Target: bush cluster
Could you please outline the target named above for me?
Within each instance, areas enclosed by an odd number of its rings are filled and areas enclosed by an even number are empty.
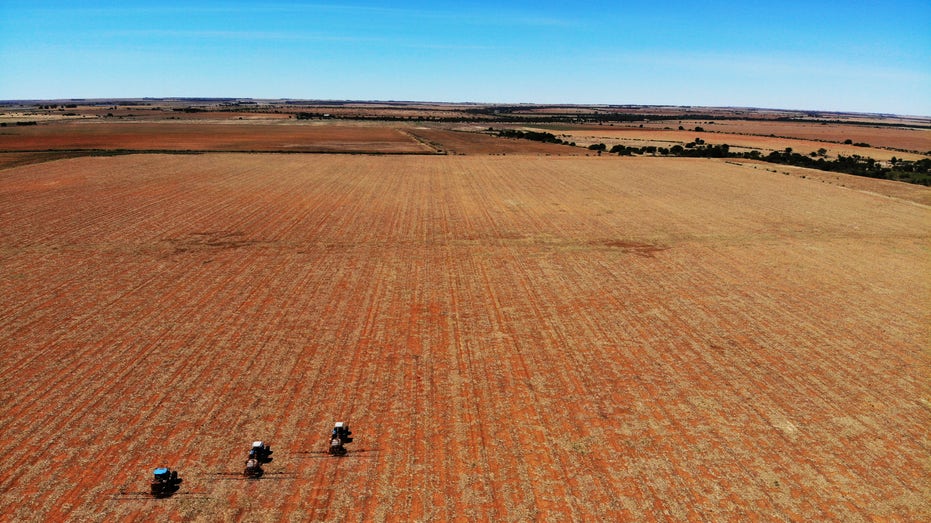
[[[497,135],[500,137],[524,139],[541,142],[569,145],[575,146],[575,142],[568,142],[563,140],[548,132],[525,131],[506,129],[497,130]],[[494,131],[491,127],[488,131]]]

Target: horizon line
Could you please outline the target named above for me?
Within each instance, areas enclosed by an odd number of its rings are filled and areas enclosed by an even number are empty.
[[[396,104],[474,105],[479,106],[523,106],[532,107],[536,106],[557,107],[605,107],[616,108],[620,107],[639,108],[677,108],[690,109],[695,108],[815,113],[862,115],[890,117],[914,117],[931,119],[931,115],[907,114],[888,112],[787,108],[756,106],[730,106],[659,103],[644,104],[630,103],[541,102],[496,102],[374,99],[301,98],[297,97],[180,96],[141,96],[139,97],[83,97],[61,98],[32,98],[0,99],[0,105],[23,103],[52,102],[93,102],[98,103],[110,101],[262,101],[273,102],[277,101],[323,103]]]

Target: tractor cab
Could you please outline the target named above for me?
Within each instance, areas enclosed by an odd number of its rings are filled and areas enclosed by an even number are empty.
[[[262,441],[254,441],[248,455],[250,459],[256,459],[260,462],[266,463],[271,461],[270,455],[273,453],[269,445]]]
[[[336,422],[333,429],[332,436],[333,438],[337,438],[344,444],[353,442],[351,435],[352,433],[348,425],[343,422]]]
[[[330,441],[329,454],[340,456],[347,454],[344,445],[352,442],[351,431],[346,423],[340,422],[336,422],[330,436]]]
[[[172,479],[172,471],[168,468],[164,467],[160,467],[153,470],[153,481],[170,482]],[[177,478],[177,472],[174,472],[174,478]]]
[[[166,467],[160,467],[153,470],[153,478],[151,482],[151,494],[156,497],[166,497],[170,496],[179,489],[179,486],[182,481],[178,476],[178,471],[173,471]]]
[[[172,470],[166,467],[161,467],[154,469],[152,483],[178,484],[182,481],[178,476],[177,470]]]

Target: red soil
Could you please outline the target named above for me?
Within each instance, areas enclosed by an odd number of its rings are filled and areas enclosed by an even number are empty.
[[[710,125],[700,123],[707,131],[730,133],[746,133],[765,136],[772,134],[782,137],[789,137],[810,140],[841,143],[848,139],[855,143],[867,143],[875,147],[886,147],[924,152],[931,151],[931,130],[925,129],[886,127],[874,127],[866,125],[856,125],[805,123],[796,122],[732,121],[722,120]]]
[[[249,122],[179,122],[78,122],[57,122],[34,126],[10,127],[0,136],[0,151],[30,151],[91,149],[249,151],[423,153],[433,151],[396,129],[386,126],[338,125],[289,122],[276,124]]]
[[[81,158],[6,169],[0,177],[0,372],[6,379],[0,394],[0,452],[14,460],[0,471],[0,513],[12,520],[384,520],[869,520],[928,520],[931,516],[927,430],[931,420],[927,326],[930,320],[929,207],[898,199],[712,160],[665,159],[204,154]],[[276,450],[265,479],[241,482],[215,473],[240,471],[249,442],[265,438]],[[185,480],[178,495],[161,501],[119,495],[144,490],[153,466],[175,466]],[[357,436],[346,459],[319,457],[333,420],[349,421]]]
[[[418,127],[406,129],[410,134],[440,150],[446,151],[452,154],[534,154],[551,155],[585,155],[588,151],[572,146],[538,142],[529,140],[502,138],[476,131],[464,131],[433,128]]]

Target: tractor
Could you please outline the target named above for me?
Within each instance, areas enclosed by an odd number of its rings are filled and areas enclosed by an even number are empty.
[[[260,464],[272,462],[271,454],[274,453],[269,446],[262,441],[254,441],[249,452],[249,458],[257,460]]]
[[[330,436],[330,441],[329,454],[337,456],[344,456],[347,452],[344,445],[352,442],[353,440],[351,436],[352,433],[348,426],[341,422],[336,422]]]
[[[179,489],[179,485],[183,480],[178,477],[178,471],[173,471],[166,467],[154,468],[153,478],[150,485],[152,495],[157,498],[169,497]]]

